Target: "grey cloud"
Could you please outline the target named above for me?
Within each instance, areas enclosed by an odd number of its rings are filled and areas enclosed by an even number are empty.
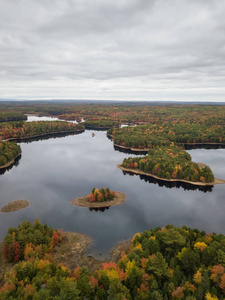
[[[117,0],[113,1],[93,0],[68,0],[64,1],[56,0],[19,0],[0,0],[1,9],[0,14],[0,98],[50,98],[127,99],[166,100],[186,99],[193,100],[224,100],[225,44],[225,37],[223,33],[225,26],[224,14],[225,10],[225,2],[221,0],[213,1],[191,0]]]

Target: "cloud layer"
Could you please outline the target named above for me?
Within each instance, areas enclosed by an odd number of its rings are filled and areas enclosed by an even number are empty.
[[[116,0],[112,1],[98,0],[19,0],[0,0],[0,99],[104,99],[127,100],[196,100],[225,101],[225,34],[225,0]]]

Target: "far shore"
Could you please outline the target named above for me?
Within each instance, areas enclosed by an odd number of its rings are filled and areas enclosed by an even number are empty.
[[[137,152],[141,152],[139,153],[144,152],[145,153],[149,151],[151,148],[146,148],[138,149],[140,148],[127,147],[119,145],[118,145],[114,143],[114,147],[115,146],[119,148],[132,151]]]
[[[153,149],[151,148],[143,148],[139,149],[139,148],[128,147],[120,145],[114,143],[114,146],[119,147],[117,148],[128,150],[132,152],[137,152],[145,154],[147,154],[149,150]],[[204,143],[176,143],[177,145],[184,146],[195,146],[197,147],[198,145],[203,146],[225,146],[225,144],[223,143],[211,143],[208,142]],[[113,135],[108,134],[108,136],[110,136],[113,140]]]
[[[124,193],[116,191],[115,192],[115,197],[113,200],[101,202],[89,202],[88,199],[89,194],[82,197],[77,198],[71,201],[72,204],[78,206],[82,207],[95,208],[100,208],[109,207],[113,206],[118,205],[124,202],[126,197]]]
[[[86,130],[82,129],[80,130],[64,131],[58,132],[54,132],[41,134],[33,136],[27,136],[19,138],[10,138],[5,140],[1,140],[1,142],[12,141],[23,141],[35,138],[48,136],[50,135],[54,135],[74,133],[81,133],[85,131]]]
[[[2,166],[0,166],[0,169],[4,169],[14,164],[16,159],[21,156],[21,153],[23,152],[20,153],[14,158],[10,161],[9,162]]]
[[[126,172],[134,173],[135,174],[139,175],[143,175],[154,178],[158,180],[170,182],[182,182],[194,185],[201,186],[212,186],[218,184],[225,184],[225,180],[220,179],[216,179],[212,182],[208,183],[200,182],[195,182],[182,179],[171,179],[161,178],[155,175],[148,173],[142,171],[138,169],[132,169],[123,167],[122,163],[116,166]]]
[[[111,127],[105,127],[91,126],[85,126],[85,129],[90,130],[103,131],[113,128]]]

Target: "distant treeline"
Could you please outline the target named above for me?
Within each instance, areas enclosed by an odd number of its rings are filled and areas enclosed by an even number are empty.
[[[44,134],[58,133],[67,132],[84,131],[84,125],[80,124],[75,124],[70,122],[56,121],[42,121],[26,122],[20,121],[22,122],[13,122],[1,123],[0,126],[0,139],[12,139],[10,138],[20,139],[28,137],[41,135]]]
[[[27,120],[27,116],[19,112],[1,112],[0,110],[0,122],[17,121],[23,120]]]
[[[86,129],[90,128],[91,129],[100,129],[102,128],[107,129],[115,127],[118,127],[119,125],[119,123],[115,121],[107,120],[102,120],[96,121],[88,120],[90,121],[86,121],[83,123]]]
[[[76,120],[79,122],[82,118],[86,120],[109,120],[116,121],[120,123],[128,123],[132,124],[145,123],[154,124],[175,123],[179,124],[181,123],[213,125],[225,125],[225,106],[201,105],[163,105],[159,106],[143,105],[136,105],[106,104],[105,102],[102,104],[88,104],[60,103],[58,104],[54,103],[46,104],[48,103],[33,102],[5,104],[2,102],[0,105],[0,110],[8,111],[12,110],[18,112],[43,115],[49,115],[58,116],[63,119],[70,120]]]

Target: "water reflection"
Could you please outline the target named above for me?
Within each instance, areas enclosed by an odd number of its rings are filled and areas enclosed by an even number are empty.
[[[27,121],[25,122],[41,121],[65,121],[77,124],[79,123],[77,121],[73,121],[61,119],[57,118],[59,117],[41,116],[31,115],[27,114]],[[81,122],[84,122],[83,118],[82,120],[81,118]]]
[[[10,170],[14,167],[18,167],[19,166],[19,162],[22,156],[23,155],[19,155],[16,159],[15,157],[15,160],[13,164],[5,168],[0,168],[0,175],[6,174],[5,173],[5,172]]]
[[[131,176],[139,176],[140,179],[145,181],[146,182],[156,184],[160,186],[160,187],[173,188],[182,188],[185,190],[193,190],[191,191],[197,190],[201,191],[205,193],[208,192],[212,192],[213,188],[213,184],[212,186],[200,186],[183,182],[178,182],[180,181],[175,182],[171,181],[171,182],[163,180],[164,179],[156,179],[156,178],[144,175],[140,175],[127,171],[122,170],[123,174],[125,175],[127,174]]]
[[[115,150],[119,152],[129,154],[137,155],[141,156],[139,155],[144,155],[148,154],[148,151],[143,150],[139,151],[136,151],[124,148],[119,147],[115,145],[114,146],[114,150]]]
[[[81,132],[73,132],[59,133],[49,134],[51,133],[44,134],[38,137],[30,137],[22,138],[18,140],[17,141],[17,142],[28,143],[34,142],[37,141],[41,141],[51,139],[61,138],[61,137],[77,135],[81,134],[85,131],[83,130],[79,131]]]
[[[207,150],[214,149],[224,149],[225,147],[225,143],[224,145],[214,144],[195,144],[191,145],[186,144],[182,144],[183,147],[187,150],[204,149],[209,149]],[[122,148],[116,145],[114,145],[114,149],[117,151],[124,153],[138,155],[144,155],[148,154],[148,151],[143,150],[139,151],[129,150],[131,149]],[[112,136],[108,135],[107,134],[108,139],[112,140]]]
[[[93,212],[91,211],[99,212],[103,212],[109,209],[111,207],[107,206],[109,207],[102,207],[96,208],[92,207],[94,208],[89,208],[89,211]]]
[[[191,144],[193,145],[187,144],[185,144],[183,145],[186,150],[202,149],[209,149],[207,150],[214,149],[223,149],[225,148],[225,144]]]

